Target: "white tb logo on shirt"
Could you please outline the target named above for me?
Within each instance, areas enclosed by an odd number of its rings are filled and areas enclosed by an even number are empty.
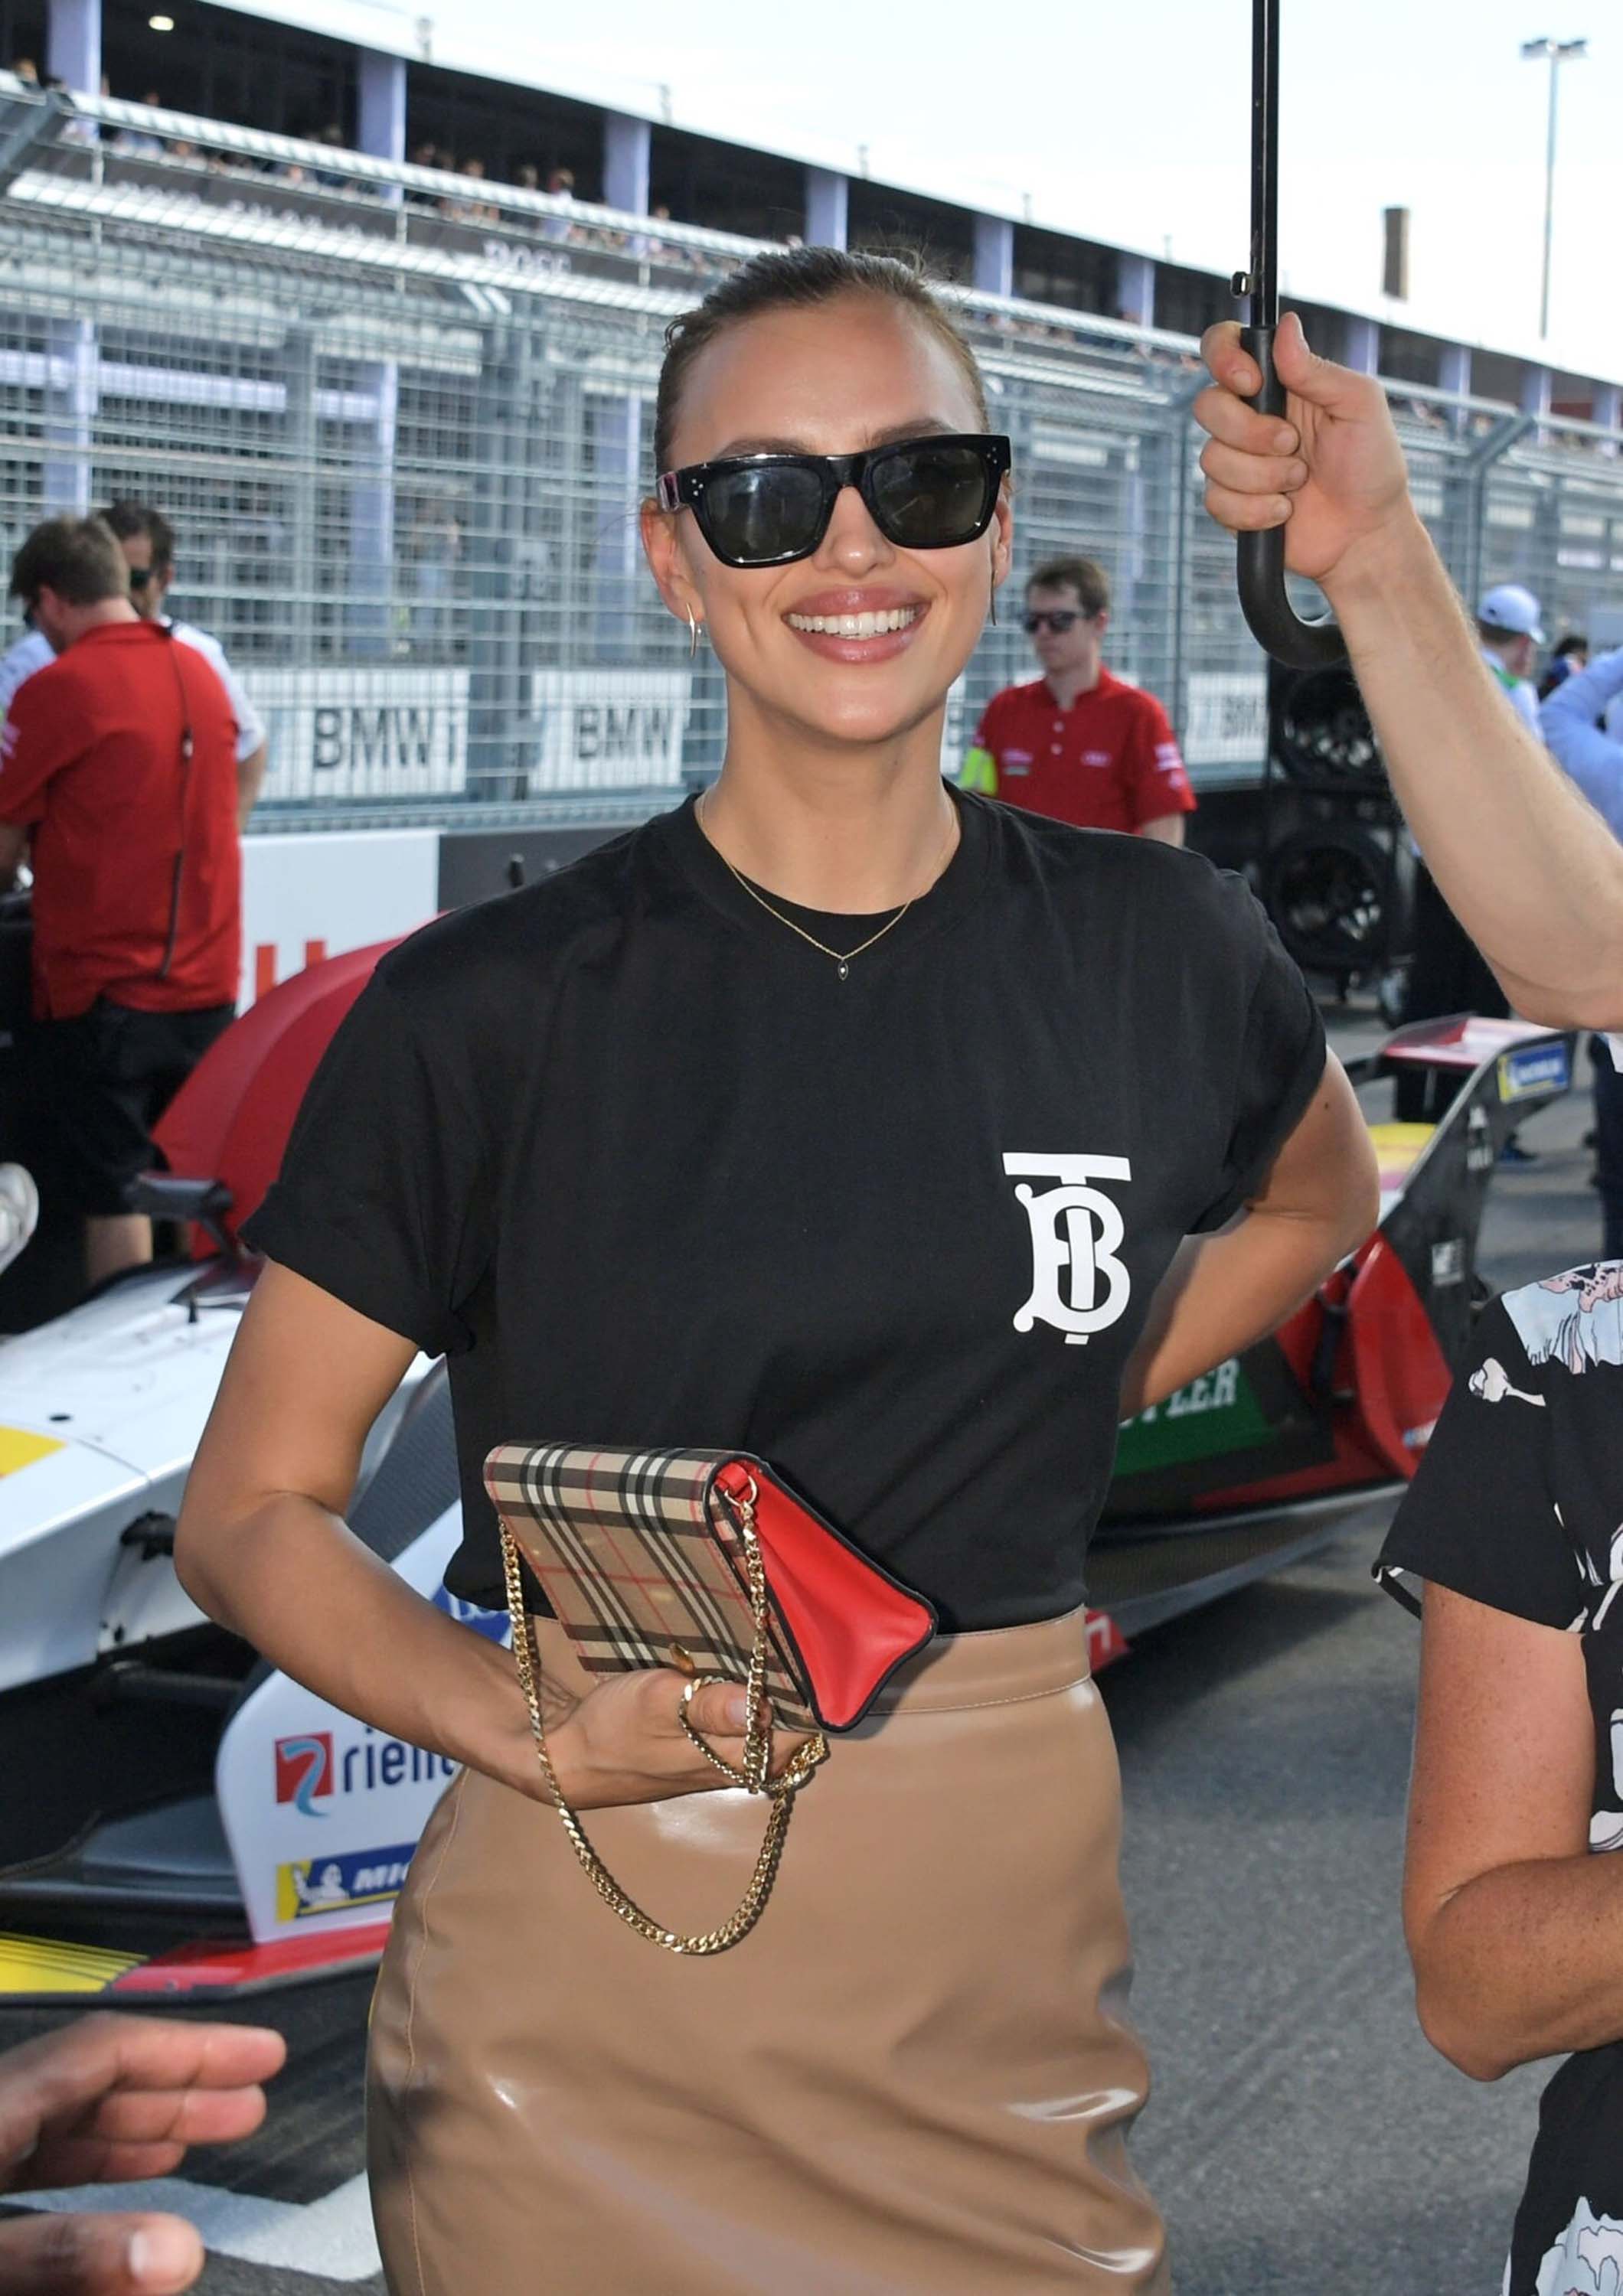
[[[1012,1318],[1017,1332],[1029,1332],[1039,1318],[1066,1334],[1067,1345],[1079,1345],[1121,1317],[1130,1296],[1130,1276],[1116,1255],[1125,1234],[1123,1216],[1114,1202],[1088,1182],[1131,1180],[1130,1160],[1117,1156],[1007,1152],[1001,1161],[1009,1177],[1052,1179],[1059,1184],[1041,1193],[1022,1184],[1015,1191],[1030,1221],[1034,1275],[1031,1295]],[[1061,1278],[1068,1273],[1068,1286],[1062,1295]]]

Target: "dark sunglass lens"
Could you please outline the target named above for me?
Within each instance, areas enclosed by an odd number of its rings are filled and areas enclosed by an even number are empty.
[[[132,591],[138,591],[145,588],[152,578],[152,569],[130,568],[128,574],[129,586]]]
[[[903,547],[928,548],[951,547],[975,539],[985,528],[991,513],[996,480],[985,460],[976,447],[920,441],[902,446],[875,458],[869,470],[877,521],[890,539]]]
[[[816,471],[794,464],[764,464],[728,472],[706,482],[703,507],[704,532],[720,556],[737,563],[765,563],[811,552],[820,538],[823,487]]]

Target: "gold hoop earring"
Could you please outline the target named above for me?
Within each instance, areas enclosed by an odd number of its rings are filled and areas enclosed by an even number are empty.
[[[695,616],[692,609],[689,605],[686,610],[690,634],[690,643],[689,658],[690,661],[696,660],[699,644],[701,626]]]

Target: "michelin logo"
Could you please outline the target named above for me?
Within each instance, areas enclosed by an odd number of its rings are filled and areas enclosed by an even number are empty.
[[[416,1844],[408,1843],[283,1864],[277,1870],[277,1919],[299,1920],[391,1903],[403,1883]]]

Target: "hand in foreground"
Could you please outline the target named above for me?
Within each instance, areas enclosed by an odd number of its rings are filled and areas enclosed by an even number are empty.
[[[282,2068],[286,2045],[274,2030],[228,2024],[201,2024],[101,2013],[0,2054],[0,2193],[160,2177],[174,2172],[192,2144],[235,2142],[258,2128],[267,2109],[260,2084]],[[195,2230],[176,2216],[148,2213],[74,2215],[43,2212],[0,2225],[0,2288],[8,2296],[162,2296],[191,2287],[202,2269],[205,2251]]]
[[[672,1668],[630,1672],[607,1677],[574,1705],[565,1720],[548,1729],[548,1747],[564,1798],[581,1809],[654,1801],[729,1786],[729,1781],[694,1747],[679,1718],[687,1678]],[[688,1710],[694,1726],[722,1759],[737,1767],[743,1766],[747,1706],[743,1688],[705,1682],[696,1691]],[[772,1769],[779,1774],[808,1734],[779,1728],[772,1735]]]
[[[1206,507],[1217,522],[1237,532],[1285,526],[1288,568],[1333,589],[1337,573],[1351,571],[1363,546],[1413,521],[1405,459],[1380,382],[1318,357],[1309,349],[1296,314],[1287,314],[1274,337],[1275,365],[1289,394],[1286,418],[1261,414],[1244,402],[1261,388],[1256,362],[1240,347],[1238,324],[1216,324],[1203,337],[1202,355],[1215,381],[1195,402],[1193,414],[1210,436],[1199,459],[1207,480]]]

